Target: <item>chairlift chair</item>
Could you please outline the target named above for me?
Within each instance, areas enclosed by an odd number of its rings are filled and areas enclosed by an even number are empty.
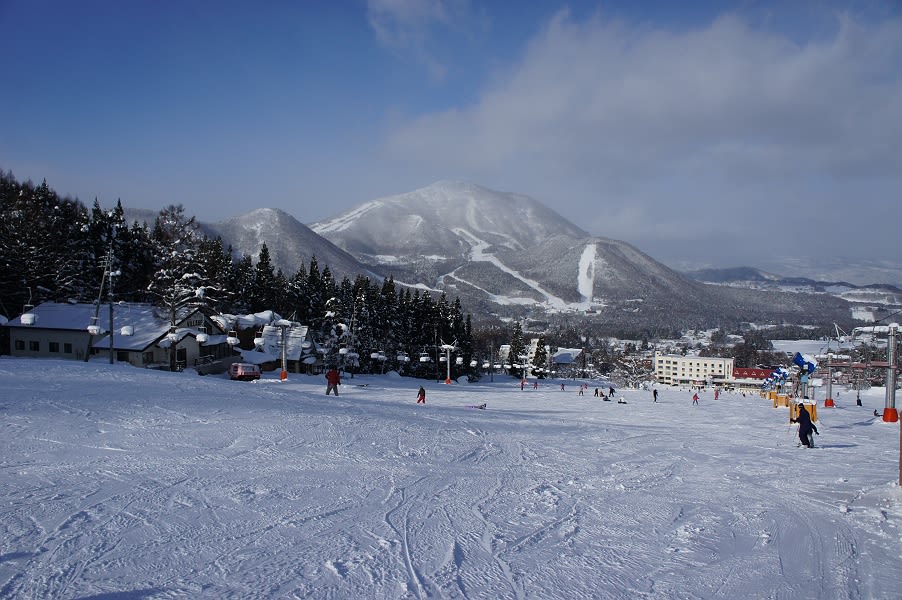
[[[29,298],[28,303],[25,304],[23,308],[23,312],[20,319],[22,325],[30,326],[35,324],[36,319],[36,315],[33,311],[34,307],[31,303],[32,300],[31,289],[29,286]]]

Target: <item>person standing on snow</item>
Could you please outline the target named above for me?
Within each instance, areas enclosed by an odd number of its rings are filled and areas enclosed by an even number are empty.
[[[692,404],[694,405],[698,405],[699,403],[699,397],[697,392],[693,394],[692,400]]]
[[[615,392],[615,388],[613,387],[609,387],[609,398],[613,398]]]
[[[423,386],[420,386],[418,392],[416,403],[420,403],[425,404],[426,402],[426,392]]]
[[[658,392],[656,388],[654,389],[653,390],[653,402],[657,403],[658,393]]]
[[[338,386],[340,383],[340,375],[338,371],[334,367],[327,371],[325,376],[327,380],[327,388],[326,395],[329,395],[330,392],[334,390],[334,395],[338,397]]]
[[[800,402],[798,415],[795,419],[791,419],[790,422],[799,424],[798,436],[802,445],[808,448],[813,448],[814,446],[812,433],[819,435],[817,428],[812,422],[809,414],[803,403]]]

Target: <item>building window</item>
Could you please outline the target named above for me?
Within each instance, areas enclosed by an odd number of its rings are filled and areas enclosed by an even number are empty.
[[[129,358],[129,353],[126,351],[117,351],[116,356],[117,363],[118,362],[128,362]]]
[[[72,352],[72,344],[70,343],[64,343],[63,349],[64,353],[69,354],[73,353]]]
[[[35,352],[39,352],[40,350],[40,346],[39,341],[29,341],[29,350]]]
[[[24,351],[25,347],[25,343],[24,340],[15,340],[15,349],[19,351]]]
[[[54,353],[59,353],[60,350],[58,342],[49,342],[49,352]]]

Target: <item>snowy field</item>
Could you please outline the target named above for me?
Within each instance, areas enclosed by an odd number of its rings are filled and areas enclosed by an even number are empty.
[[[649,391],[622,391],[626,405],[578,395],[576,382],[548,382],[535,391],[503,377],[492,383],[446,385],[427,381],[427,405],[414,404],[418,380],[384,376],[347,378],[338,397],[326,397],[323,378],[294,375],[281,384],[272,373],[258,383],[143,370],[121,365],[3,358],[0,370],[0,597],[33,599],[258,598],[422,598],[509,599],[656,598],[890,599],[902,597],[902,496],[899,485],[899,426],[872,417],[885,404],[882,388],[862,392],[863,407],[854,406],[854,393],[841,389],[837,409],[819,408],[819,448],[799,450],[787,411],[753,395],[704,393],[698,407],[691,406],[690,392],[666,388],[655,405]],[[486,411],[466,407],[486,403]]]

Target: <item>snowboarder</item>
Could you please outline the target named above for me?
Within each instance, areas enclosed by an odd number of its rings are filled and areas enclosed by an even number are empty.
[[[565,391],[565,384],[563,383],[561,383],[561,391]]]
[[[623,397],[621,395],[618,400],[618,404],[625,404],[627,403]]]
[[[819,435],[817,428],[812,422],[809,414],[804,404],[798,404],[798,414],[796,418],[790,420],[790,422],[799,424],[798,436],[802,445],[808,448],[814,448],[813,436],[812,433]]]
[[[698,405],[699,403],[699,397],[697,392],[693,394],[692,400],[692,404],[694,405]]]
[[[417,396],[416,403],[420,403],[425,404],[426,402],[426,392],[423,386],[420,386],[418,392]]]
[[[615,391],[614,387],[609,387],[609,398],[613,398]]]
[[[600,389],[596,388],[594,390],[594,397],[599,397],[599,390]]]
[[[338,397],[338,386],[341,382],[339,373],[334,367],[327,371],[325,376],[327,380],[327,386],[326,395],[329,395],[330,392],[334,390],[334,395]]]
[[[658,393],[658,392],[656,388],[654,389],[653,390],[653,402],[657,403]]]

